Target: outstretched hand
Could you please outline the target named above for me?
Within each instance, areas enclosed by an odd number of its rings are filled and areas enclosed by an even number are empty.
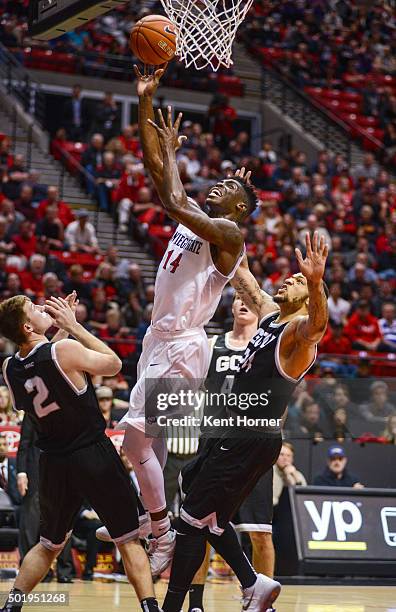
[[[324,236],[319,237],[318,231],[314,233],[312,244],[308,231],[306,234],[306,255],[304,259],[300,249],[296,248],[295,252],[301,273],[306,277],[308,281],[314,282],[318,282],[322,279],[324,275],[327,256],[329,251],[328,246],[325,242]]]
[[[157,90],[160,80],[164,73],[167,67],[167,62],[163,67],[156,70],[150,73],[148,66],[144,64],[144,70],[143,75],[136,64],[133,66],[137,81],[137,92],[138,96],[153,96]]]
[[[243,167],[241,168],[236,170],[234,176],[242,180],[247,184],[250,185],[251,171],[246,171],[245,167]]]
[[[70,303],[63,298],[59,297],[52,297],[48,300],[46,300],[45,309],[54,321],[56,326],[65,331],[71,333],[77,322],[76,319],[75,314]]]
[[[171,106],[167,106],[167,121],[165,122],[161,109],[158,109],[158,118],[159,116],[158,124],[150,119],[147,120],[150,125],[156,130],[159,138],[161,147],[163,151],[170,147],[176,152],[187,138],[186,136],[178,134],[179,129],[182,117],[182,113],[178,114],[176,121],[172,124],[172,110]]]
[[[74,313],[76,312],[76,309],[79,303],[79,299],[77,298],[77,294],[75,290],[73,290],[73,292],[69,294],[65,297],[65,301],[67,302]]]

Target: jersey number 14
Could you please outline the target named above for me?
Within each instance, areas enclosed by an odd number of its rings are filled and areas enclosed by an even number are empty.
[[[41,418],[46,416],[50,413],[55,411],[60,410],[60,406],[56,402],[52,402],[46,406],[43,406],[47,399],[48,399],[49,391],[42,378],[38,376],[26,380],[25,385],[24,385],[27,392],[30,394],[36,391],[36,394],[33,399],[33,403],[34,409],[38,417]]]
[[[167,256],[163,266],[163,269],[167,269],[168,262],[171,268],[172,268],[170,272],[173,274],[175,273],[179,265],[183,254],[181,253],[172,261],[170,263],[170,259],[174,251],[172,250],[167,253]]]

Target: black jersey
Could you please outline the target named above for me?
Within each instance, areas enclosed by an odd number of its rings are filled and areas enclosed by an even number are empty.
[[[235,374],[239,371],[239,365],[245,352],[246,347],[238,349],[231,348],[228,342],[228,334],[224,334],[213,338],[213,343],[212,354],[205,386],[209,398],[222,394],[228,395],[231,391],[234,383]],[[227,413],[226,402],[220,400],[218,403],[212,402],[205,404],[204,415],[204,419],[201,425],[201,434],[214,436],[219,433],[216,428],[211,426],[209,417],[216,418],[220,418],[227,417]]]
[[[254,429],[266,430],[274,432],[279,431],[279,426],[273,425],[274,420],[279,423],[286,409],[295,388],[313,364],[315,359],[303,374],[297,379],[290,377],[283,371],[279,357],[279,349],[282,334],[288,323],[279,324],[275,322],[280,313],[276,312],[270,314],[263,318],[256,333],[250,341],[245,351],[236,374],[232,394],[236,399],[233,405],[228,401],[228,409],[239,416],[254,421],[257,425],[246,425]],[[272,424],[267,426],[261,423],[261,419],[271,420]],[[238,419],[238,424],[243,427],[243,420]]]
[[[239,349],[231,348],[228,342],[228,334],[224,334],[220,336],[217,336],[213,345],[211,361],[209,366],[208,373],[205,385],[208,391],[212,392],[227,393],[231,391],[233,384],[235,375],[239,369],[239,365],[247,347],[244,347]]]
[[[82,390],[78,390],[62,370],[56,358],[56,343],[44,342],[36,345],[25,358],[21,358],[18,353],[4,362],[3,369],[4,378],[11,391],[14,407],[26,411],[31,417],[38,435],[37,445],[41,450],[54,454],[66,454],[94,443],[105,433],[105,421],[100,411],[94,388],[90,376],[86,374],[86,385]]]

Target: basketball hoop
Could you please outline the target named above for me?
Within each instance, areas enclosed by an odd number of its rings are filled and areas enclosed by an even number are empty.
[[[194,65],[197,71],[210,65],[215,72],[221,66],[228,68],[234,63],[231,58],[232,52],[232,46],[238,28],[244,19],[254,0],[160,0],[168,17],[177,26],[176,47],[176,54],[186,67]]]

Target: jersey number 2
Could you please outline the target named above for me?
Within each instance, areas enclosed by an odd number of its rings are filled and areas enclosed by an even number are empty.
[[[164,269],[168,268],[167,267],[168,262],[169,264],[171,268],[172,268],[171,273],[175,273],[180,263],[183,254],[181,253],[171,262],[169,263],[169,261],[174,251],[172,250],[168,252],[167,257],[164,263],[163,268]]]
[[[43,406],[48,397],[49,393],[48,389],[41,377],[36,376],[32,378],[27,380],[24,385],[26,390],[29,394],[36,390],[36,394],[33,400],[33,405],[36,413],[39,418],[45,417],[50,413],[55,411],[60,410],[60,406],[55,402],[53,402],[44,407]]]

